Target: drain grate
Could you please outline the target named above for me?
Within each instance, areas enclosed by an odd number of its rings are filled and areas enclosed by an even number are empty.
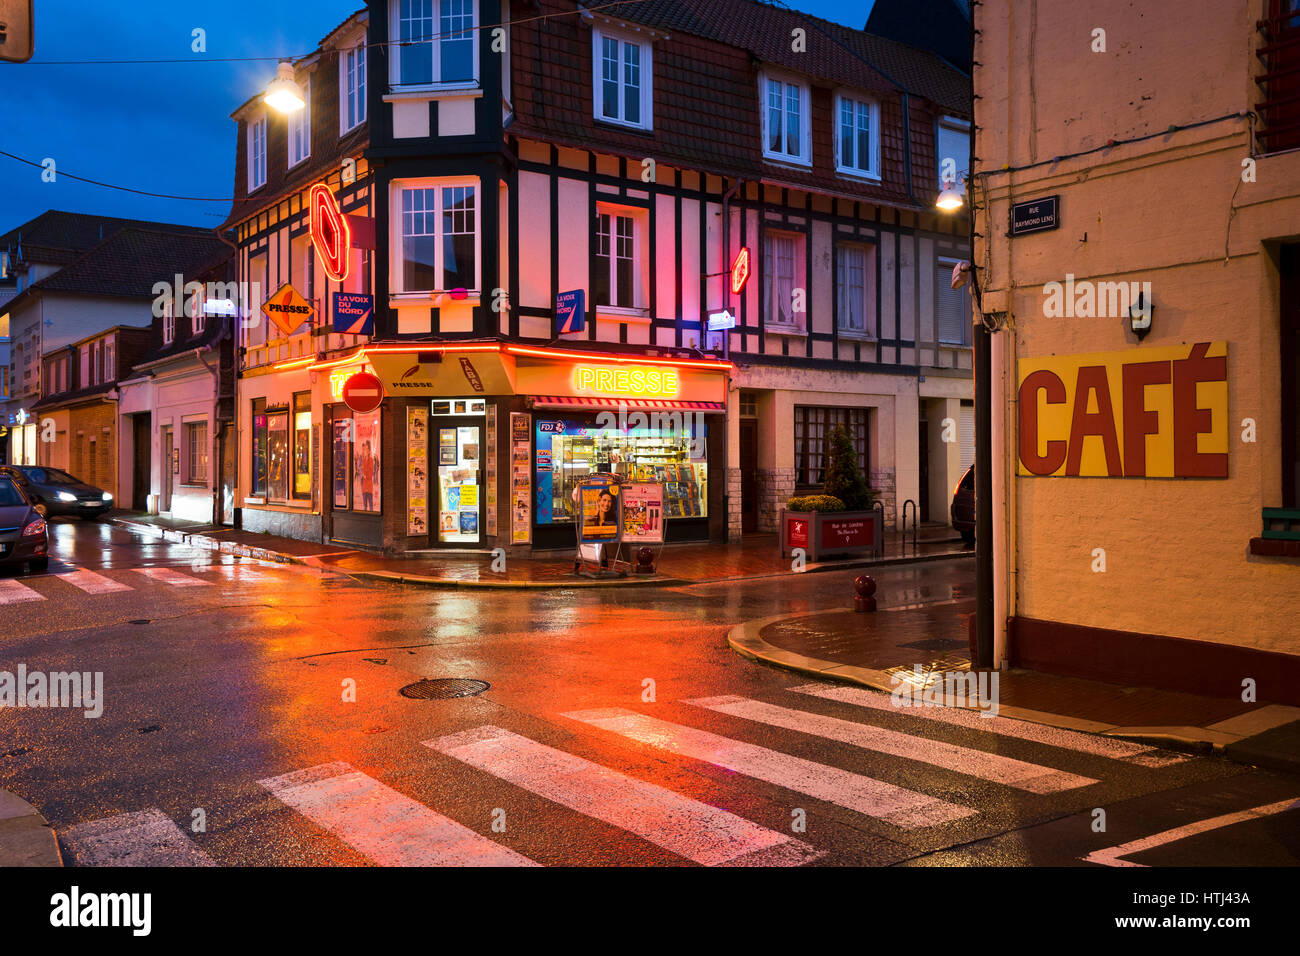
[[[420,700],[443,700],[475,696],[489,689],[490,683],[481,680],[458,678],[441,678],[437,679],[425,679],[401,688],[399,692],[404,697]]]

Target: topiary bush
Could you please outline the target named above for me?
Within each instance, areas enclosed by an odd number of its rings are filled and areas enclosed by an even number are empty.
[[[876,494],[870,489],[859,463],[859,458],[847,429],[838,424],[829,432],[828,462],[824,481],[825,495],[837,498],[843,502],[843,510],[854,511],[870,511]]]
[[[794,512],[838,512],[846,510],[845,503],[837,497],[824,494],[820,495],[798,496],[790,498],[787,502],[787,510]]]

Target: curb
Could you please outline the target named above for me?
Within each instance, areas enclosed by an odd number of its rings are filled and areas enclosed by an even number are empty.
[[[9,791],[0,789],[0,867],[60,867],[64,865],[55,832],[46,819],[28,803]]]
[[[1250,737],[1204,728],[1185,726],[1120,726],[1069,716],[1005,705],[999,707],[998,715],[1026,721],[1202,755],[1216,755],[1237,763],[1300,774],[1300,757],[1256,753],[1247,746]],[[770,624],[830,613],[839,613],[849,608],[835,608],[806,612],[795,615],[776,615],[744,622],[731,628],[727,634],[727,644],[742,657],[761,663],[819,678],[857,685],[885,693],[893,692],[893,684],[887,672],[861,666],[840,664],[803,655],[777,647],[761,638],[761,631]]]
[[[875,567],[885,567],[950,560],[973,556],[973,551],[965,550],[873,560],[857,559],[841,562],[819,562],[806,565],[802,572],[786,571],[701,580],[651,577],[640,579],[622,579],[552,582],[466,581],[397,572],[353,570],[320,563],[315,555],[298,556],[228,541],[220,541],[202,532],[185,532],[121,518],[112,518],[113,523],[131,532],[201,549],[275,563],[303,565],[331,570],[357,579],[372,580],[429,588],[450,589],[548,589],[565,590],[577,588],[620,587],[676,587],[704,585]]]

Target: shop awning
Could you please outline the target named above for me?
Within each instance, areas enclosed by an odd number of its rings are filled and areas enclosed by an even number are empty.
[[[595,410],[617,410],[621,407],[632,409],[668,411],[691,411],[725,413],[726,409],[725,403],[713,402],[660,399],[630,399],[588,398],[569,396],[533,396],[529,400],[533,407],[544,408]]]

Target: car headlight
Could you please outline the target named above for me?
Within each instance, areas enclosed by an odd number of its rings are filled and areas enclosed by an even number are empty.
[[[57,499],[61,501],[72,502],[76,500],[75,495],[64,491],[59,491],[57,494]]]
[[[105,491],[102,495],[102,500],[105,502],[111,502],[113,499],[113,495]]]

